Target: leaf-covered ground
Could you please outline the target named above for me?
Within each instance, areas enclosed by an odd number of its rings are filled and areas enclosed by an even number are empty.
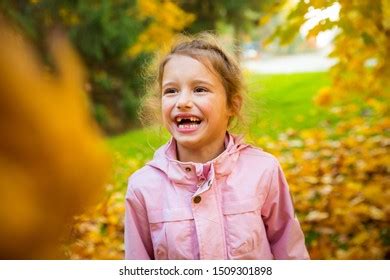
[[[306,241],[311,257],[315,259],[382,259],[390,257],[390,207],[388,202],[390,198],[390,159],[389,154],[390,140],[389,136],[390,124],[387,105],[384,101],[373,99],[366,101],[356,100],[323,109],[315,106],[312,101],[318,90],[329,83],[326,73],[310,73],[306,74],[274,75],[247,75],[251,104],[251,110],[247,140],[273,154],[280,160],[290,186],[297,216],[300,221],[306,237]],[[157,127],[130,132],[107,140],[112,150],[114,168],[111,182],[106,189],[106,195],[95,209],[77,218],[77,223],[73,230],[72,239],[65,247],[68,257],[75,259],[122,259],[124,255],[123,236],[124,201],[127,177],[152,157],[154,149],[168,140],[168,134]]]

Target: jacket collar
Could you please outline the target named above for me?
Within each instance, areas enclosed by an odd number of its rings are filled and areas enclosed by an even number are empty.
[[[225,150],[218,156],[212,160],[205,163],[183,162],[176,159],[176,142],[174,138],[171,138],[169,142],[160,148],[155,152],[153,160],[146,164],[158,169],[165,173],[172,182],[179,185],[190,185],[199,184],[206,181],[210,182],[214,180],[215,177],[220,177],[229,175],[234,167],[239,155],[238,151],[250,145],[248,145],[243,143],[242,136],[234,136],[227,132],[225,138]],[[206,178],[203,171],[208,169],[209,171]]]

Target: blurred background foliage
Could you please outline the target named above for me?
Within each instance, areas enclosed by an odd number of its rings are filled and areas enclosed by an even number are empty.
[[[319,37],[332,32],[330,56],[335,63],[328,71],[318,73],[260,74],[244,70],[252,107],[246,139],[250,142],[277,156],[283,165],[292,193],[298,218],[301,222],[310,254],[314,259],[390,259],[390,210],[388,202],[390,198],[389,118],[390,66],[390,0],[305,0],[255,1],[212,0],[142,1],[121,0],[51,1],[42,0],[16,1],[5,0],[0,2],[0,12],[34,44],[47,68],[55,68],[56,64],[47,48],[47,35],[54,30],[65,30],[84,62],[89,79],[82,86],[90,101],[90,110],[102,130],[106,133],[114,168],[109,182],[105,184],[105,195],[96,208],[75,218],[71,239],[62,243],[67,257],[74,259],[123,259],[123,234],[124,196],[128,176],[152,158],[154,149],[165,142],[169,136],[159,126],[140,128],[136,115],[144,91],[144,74],[155,53],[167,48],[178,33],[183,32],[190,34],[206,30],[215,32],[228,49],[234,52],[245,66],[246,61],[265,61],[269,53],[282,55],[301,53],[305,55],[316,52]]]
[[[192,16],[186,13],[176,5],[170,2],[152,1],[115,1],[107,0],[97,1],[93,0],[79,1],[59,1],[44,0],[40,1],[2,1],[0,8],[5,15],[13,20],[40,48],[44,57],[45,35],[56,27],[67,30],[70,38],[82,57],[87,67],[90,78],[86,88],[90,93],[95,117],[103,129],[110,134],[122,132],[137,125],[136,113],[143,90],[143,84],[141,75],[142,67],[150,61],[151,53],[163,42],[169,43],[175,33],[181,30],[192,21]]]
[[[55,28],[61,28],[67,30],[70,38],[80,53],[88,69],[90,79],[86,87],[90,93],[95,117],[103,129],[109,134],[116,134],[139,125],[136,114],[140,99],[144,90],[144,85],[142,77],[143,69],[152,59],[151,53],[161,48],[170,46],[175,34],[181,31],[191,33],[207,30],[215,31],[219,25],[232,27],[237,51],[239,48],[240,40],[246,31],[257,24],[261,11],[274,1],[168,1],[150,0],[146,1],[126,0],[90,0],[82,1],[40,0],[10,1],[6,0],[1,2],[0,9],[4,14],[20,27],[40,49],[45,56],[45,37],[47,33]]]
[[[278,26],[273,34],[266,41],[271,42],[277,38],[280,39],[281,44],[289,44],[293,39],[307,19],[307,15],[317,9],[323,10],[332,6],[340,8],[338,18],[323,18],[309,30],[306,36],[313,39],[322,32],[333,29],[337,29],[337,34],[334,39],[334,47],[329,56],[337,59],[337,63],[330,71],[332,82],[331,86],[321,90],[317,99],[318,103],[324,105],[331,102],[331,98],[342,99],[358,95],[368,98],[373,97],[389,97],[390,87],[390,14],[390,1],[386,0],[363,1],[357,0],[350,1],[346,0],[302,0],[287,12],[285,24]],[[284,0],[271,7],[270,14],[283,9],[288,1]],[[261,24],[266,24],[270,17],[261,18]]]

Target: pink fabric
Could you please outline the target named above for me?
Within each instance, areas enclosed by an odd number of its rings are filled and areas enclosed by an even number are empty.
[[[304,241],[304,237],[298,221],[294,215],[294,211],[286,180],[280,165],[275,157],[259,149],[246,144],[239,138],[227,133],[224,152],[207,164],[176,161],[176,143],[173,139],[156,151],[153,160],[130,177],[126,199],[125,234],[125,259],[309,259]],[[200,202],[196,203],[194,198],[200,196]],[[207,175],[205,179],[204,171]]]

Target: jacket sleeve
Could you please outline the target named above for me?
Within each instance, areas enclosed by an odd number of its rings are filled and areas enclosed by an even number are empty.
[[[276,161],[270,180],[269,189],[262,210],[262,217],[265,225],[270,246],[275,259],[310,259],[309,255],[305,246],[305,239],[299,223],[294,213],[294,209],[286,179],[278,161]]]
[[[125,222],[124,226],[125,253],[125,259],[138,260],[148,260],[154,258],[153,249],[147,215],[145,208],[141,201],[137,196],[132,187],[130,178],[128,189],[126,196],[125,207]]]

